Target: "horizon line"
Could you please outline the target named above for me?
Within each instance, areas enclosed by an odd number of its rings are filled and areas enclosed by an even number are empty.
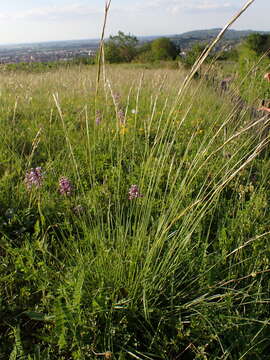
[[[95,37],[91,38],[79,38],[73,39],[51,40],[32,41],[26,42],[14,42],[0,43],[0,47],[8,46],[25,45],[31,45],[40,44],[64,42],[94,41],[98,41],[101,39],[98,37],[99,38]],[[138,35],[130,33],[127,33],[140,38],[157,37],[162,36],[166,37],[180,35],[195,31],[215,30],[219,30],[223,29],[220,27],[216,27],[218,28],[213,28],[197,29],[186,31],[179,33],[162,34],[150,35]],[[230,31],[230,30],[239,32],[244,31],[251,31],[261,33],[266,33],[270,32],[270,30],[265,30],[243,29],[235,29],[231,28],[233,29],[229,29],[226,31]]]

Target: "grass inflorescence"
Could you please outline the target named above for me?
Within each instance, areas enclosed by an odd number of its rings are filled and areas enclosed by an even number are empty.
[[[185,94],[176,102],[184,75],[183,70],[141,70],[125,67],[113,66],[107,68],[107,78],[95,100],[95,68],[79,67],[37,74],[21,73],[2,74],[1,141],[1,283],[1,356],[24,357],[31,359],[91,359],[95,353],[110,351],[120,358],[209,358],[214,359],[267,358],[268,305],[269,223],[268,211],[269,181],[268,139],[260,135],[249,114],[243,111],[239,113],[235,105],[203,81],[192,82]]]
[[[230,95],[212,86],[205,76],[195,81],[184,69],[149,69],[131,65],[113,65],[105,68],[101,58],[98,67],[74,66],[41,72],[5,71],[1,72],[0,213],[0,315],[0,359],[92,359],[96,357],[127,359],[269,359],[269,199],[270,193],[268,131],[267,116],[254,117],[249,107],[247,93],[253,101],[258,87],[245,87],[245,103],[235,103]],[[250,82],[256,84],[256,73],[250,73]]]

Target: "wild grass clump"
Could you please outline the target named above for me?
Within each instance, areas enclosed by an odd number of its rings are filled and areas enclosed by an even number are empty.
[[[265,123],[265,118],[250,120],[250,114],[232,103],[225,93],[217,92],[203,80],[196,81],[189,79],[189,85],[179,92],[181,84],[186,84],[186,74],[181,70],[166,69],[148,70],[117,66],[107,67],[100,75],[99,93],[96,92],[96,69],[81,66],[36,74],[18,72],[1,74],[0,210],[1,254],[0,305],[1,317],[0,332],[2,340],[0,358],[51,359],[93,359],[97,353],[122,359],[267,359],[269,344],[269,199],[270,193],[268,136],[261,136],[260,124]]]

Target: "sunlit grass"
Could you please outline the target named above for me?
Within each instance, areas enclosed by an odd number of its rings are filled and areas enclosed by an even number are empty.
[[[13,358],[26,356],[30,359],[92,359],[95,352],[112,351],[117,358],[164,359],[233,359],[248,358],[267,359],[268,304],[269,230],[269,169],[267,138],[260,137],[259,124],[252,123],[249,113],[238,109],[226,95],[208,85],[204,80],[190,80],[190,86],[179,96],[186,74],[182,69],[139,69],[132,66],[107,66],[105,77],[101,74],[98,96],[96,98],[96,68],[82,66],[36,74],[18,72],[1,74],[0,212],[1,248],[0,308],[3,315],[1,335],[5,340],[0,355]],[[44,170],[44,180],[41,187],[27,190],[24,180],[26,171],[39,166]],[[60,177],[67,177],[72,184],[72,193],[66,195],[58,191]],[[128,199],[131,185],[137,185],[141,196]]]

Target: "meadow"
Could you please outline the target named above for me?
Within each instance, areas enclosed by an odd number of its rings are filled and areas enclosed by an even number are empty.
[[[187,71],[183,68],[150,68],[132,65],[108,65],[102,71],[97,89],[97,67],[84,65],[37,71],[0,69],[0,257],[0,359],[54,360],[103,358],[108,359],[233,359],[269,359],[270,342],[269,301],[270,220],[269,211],[270,183],[269,175],[270,166],[267,116],[254,117],[248,106],[241,107],[219,88],[211,86],[203,77],[186,82]],[[245,79],[245,98],[252,107],[258,98],[262,68],[256,72],[251,71]],[[217,84],[224,74],[213,72]],[[236,92],[241,90],[238,78],[233,85]]]

